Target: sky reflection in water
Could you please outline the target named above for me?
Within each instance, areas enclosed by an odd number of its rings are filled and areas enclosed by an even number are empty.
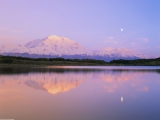
[[[149,120],[160,120],[160,93],[159,95],[160,87],[160,69],[153,67],[145,68],[147,67],[141,67],[132,69],[128,67],[121,67],[117,68],[113,67],[114,69],[107,67],[79,67],[78,69],[75,67],[30,68],[26,69],[22,68],[6,68],[0,67],[0,118],[11,118],[17,120],[45,120],[43,119],[52,120],[105,120],[122,120],[126,119],[131,120],[138,120],[142,119]]]

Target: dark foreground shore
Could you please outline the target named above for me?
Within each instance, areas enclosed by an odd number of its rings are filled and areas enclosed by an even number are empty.
[[[106,62],[102,60],[86,59],[73,59],[55,58],[26,58],[22,57],[4,56],[0,56],[0,65],[2,66],[11,65],[9,66],[19,65],[26,66],[30,65],[41,66],[51,65],[56,66],[160,66],[160,58],[150,59],[146,59],[128,60],[121,60],[123,59],[117,60],[113,60],[109,62]]]

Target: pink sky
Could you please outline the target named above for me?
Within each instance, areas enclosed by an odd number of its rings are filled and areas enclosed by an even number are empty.
[[[10,1],[4,1],[0,1],[0,45],[7,43],[25,44],[25,43],[35,39],[39,39],[44,38],[51,35],[63,36],[75,41],[87,48],[93,50],[99,50],[107,47],[118,48],[125,48],[133,50],[151,56],[160,56],[160,53],[156,52],[160,50],[160,34],[158,33],[160,30],[160,23],[159,25],[160,17],[160,10],[159,6],[160,2],[159,0],[154,0],[154,2],[149,0],[129,0],[131,1],[125,0],[120,1],[118,0],[104,0],[100,1],[84,0],[79,1],[77,0],[60,0],[56,1],[48,0],[46,1],[42,0],[26,1],[22,0]],[[123,29],[123,31],[120,30]]]

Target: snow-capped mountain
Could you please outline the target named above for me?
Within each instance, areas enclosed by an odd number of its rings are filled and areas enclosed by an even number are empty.
[[[127,49],[119,49],[121,48],[115,49],[108,49],[108,48],[101,50],[103,51],[98,51],[94,52],[87,49],[80,45],[76,42],[67,38],[63,37],[59,37],[55,35],[53,35],[42,39],[40,39],[34,40],[23,45],[8,44],[0,46],[0,53],[3,55],[12,55],[28,57],[56,57],[73,58],[77,58],[81,59],[82,58],[97,59],[106,60],[106,61],[114,59],[132,59],[145,57],[140,54],[133,52]]]
[[[118,49],[110,48],[106,48],[101,51],[100,51],[94,53],[101,56],[105,56],[116,57],[114,56],[119,57],[137,57],[141,58],[142,57],[146,57],[141,54],[136,52],[134,52],[128,49],[122,48],[116,48]]]
[[[96,58],[101,59],[105,59],[103,60],[109,61],[115,59],[136,59],[143,58],[147,58],[147,56],[143,55],[140,53],[135,52],[128,49],[122,48],[115,48],[117,49],[111,48],[106,48],[100,51],[96,51],[94,52],[94,56],[96,56]]]
[[[0,52],[3,53],[26,53],[30,54],[47,55],[56,55],[60,56],[65,55],[86,55],[91,54],[91,51],[88,50],[83,47],[76,42],[68,39],[69,38],[59,37],[54,35],[43,39],[39,39],[35,40],[32,41],[27,43],[23,46],[11,44],[4,45],[0,47]]]
[[[26,48],[22,45],[18,45],[9,43],[10,44],[7,44],[0,46],[0,53],[12,53],[19,52],[24,49]]]
[[[29,52],[31,54],[36,54],[53,55],[60,55],[58,56],[67,55],[86,55],[91,54],[91,51],[88,50],[83,47],[76,42],[68,39],[69,38],[60,37],[53,35],[54,36],[50,36],[46,38],[32,41],[26,44],[25,43],[25,47],[30,51],[27,51],[27,53]]]

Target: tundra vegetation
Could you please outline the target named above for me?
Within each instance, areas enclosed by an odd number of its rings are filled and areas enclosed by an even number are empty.
[[[159,66],[160,64],[160,58],[150,59],[145,59],[127,60],[120,59],[118,60],[113,60],[109,62],[107,62],[103,60],[85,59],[74,59],[56,58],[30,58],[22,57],[16,56],[18,57],[12,56],[0,56],[0,64],[3,65],[10,65],[8,64],[17,65],[47,65],[66,66]]]

